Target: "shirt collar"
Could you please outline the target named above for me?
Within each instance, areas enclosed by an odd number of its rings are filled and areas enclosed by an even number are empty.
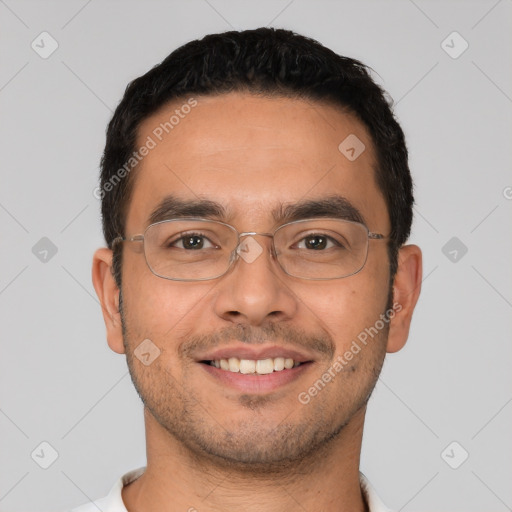
[[[112,488],[108,495],[104,498],[94,502],[96,506],[90,504],[74,509],[70,512],[82,512],[97,511],[98,508],[104,512],[128,512],[122,500],[122,491],[123,487],[133,482],[143,474],[146,468],[144,466],[128,472],[119,479]],[[364,474],[360,472],[360,478],[361,488],[367,501],[370,512],[392,512],[382,502]]]

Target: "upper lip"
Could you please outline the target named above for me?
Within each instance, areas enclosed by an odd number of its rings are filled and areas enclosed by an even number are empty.
[[[235,357],[239,359],[260,360],[279,357],[290,358],[297,362],[306,362],[314,359],[310,356],[294,349],[276,345],[260,346],[257,347],[244,344],[245,345],[234,345],[221,348],[199,355],[197,361],[210,361],[230,358]]]

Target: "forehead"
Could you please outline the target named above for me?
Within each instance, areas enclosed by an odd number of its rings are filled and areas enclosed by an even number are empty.
[[[361,211],[368,224],[378,222],[381,228],[387,227],[387,215],[384,200],[375,183],[374,175],[375,161],[372,142],[363,124],[353,116],[333,106],[314,101],[281,97],[262,97],[244,93],[230,93],[225,95],[187,98],[169,103],[142,123],[138,130],[137,148],[146,145],[151,148],[138,164],[134,173],[134,186],[127,217],[127,230],[140,229],[148,225],[155,209],[169,195],[186,201],[211,200],[221,204],[230,217],[221,220],[242,223],[252,222],[247,228],[268,227],[281,205],[312,199],[319,200],[334,194],[345,198]]]

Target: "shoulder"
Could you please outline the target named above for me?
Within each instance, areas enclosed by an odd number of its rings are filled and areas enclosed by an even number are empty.
[[[69,512],[98,512],[99,509],[103,512],[127,512],[127,510],[122,499],[122,491],[123,487],[134,481],[143,474],[146,468],[145,467],[141,467],[125,474],[119,478],[111,489],[108,495],[100,499],[84,504],[73,509]]]
[[[393,512],[385,506],[373,488],[368,480],[363,473],[360,473],[360,479],[361,487],[366,498],[369,508],[369,512]]]

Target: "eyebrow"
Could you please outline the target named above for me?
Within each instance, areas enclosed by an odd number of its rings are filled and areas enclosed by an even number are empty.
[[[278,206],[271,211],[272,218],[277,225],[309,218],[335,218],[366,224],[362,213],[345,197],[338,195],[331,195],[325,198],[304,200],[294,203],[286,203]],[[155,223],[175,218],[197,217],[228,222],[234,217],[233,212],[219,203],[208,199],[186,200],[171,195],[164,198],[151,213],[149,217],[149,224]]]
[[[214,201],[205,199],[191,200],[184,200],[171,195],[164,198],[157,206],[149,216],[149,224],[155,223],[175,218],[192,217],[197,217],[213,219],[217,220],[230,218],[231,216],[224,206]]]
[[[331,195],[326,198],[302,201],[295,203],[291,203],[282,205],[272,211],[272,215],[276,223],[285,223],[310,218],[318,218],[325,217],[341,219],[366,224],[362,213],[345,197],[338,195]]]

